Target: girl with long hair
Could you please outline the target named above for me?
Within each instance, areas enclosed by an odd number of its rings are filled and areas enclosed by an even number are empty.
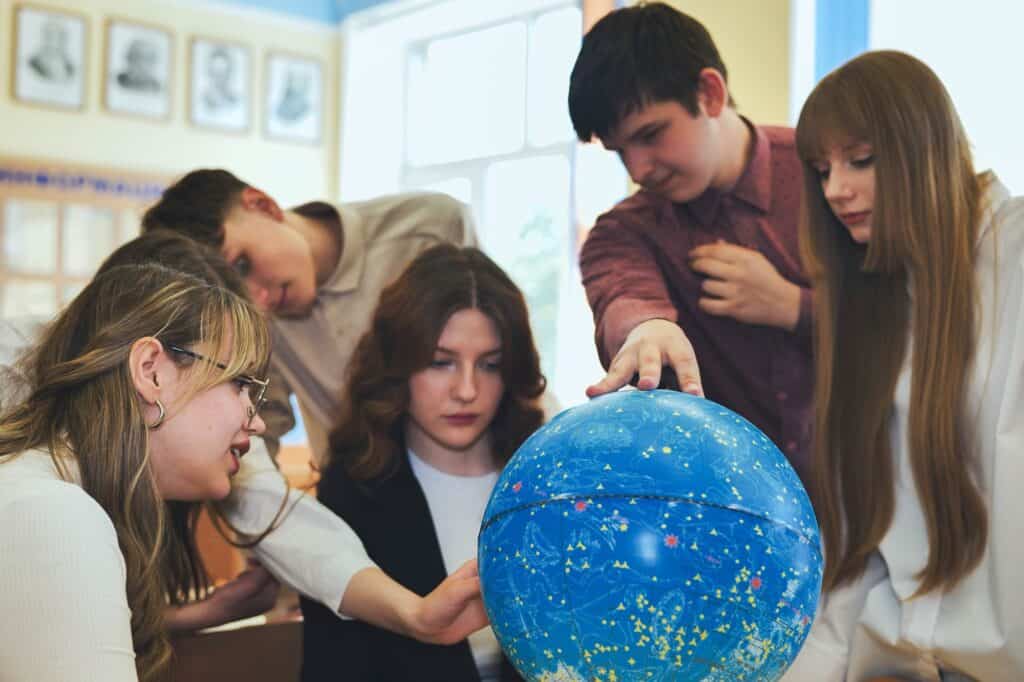
[[[201,501],[225,499],[251,439],[264,428],[258,413],[270,349],[269,329],[258,311],[235,294],[190,275],[157,265],[115,267],[96,277],[46,329],[27,362],[28,395],[6,409],[0,419],[0,551],[4,588],[0,594],[0,672],[4,679],[52,682],[71,679],[152,680],[171,655],[163,617],[166,606],[181,604],[207,587],[192,528]]]
[[[170,585],[162,621],[169,634],[203,628],[263,612],[273,604],[277,585],[271,574],[324,605],[337,614],[361,619],[431,643],[457,642],[486,624],[474,564],[461,568],[424,598],[404,588],[373,565],[356,534],[339,518],[302,491],[290,490],[259,437],[251,438],[251,449],[232,483],[230,496],[206,505],[211,517],[234,545],[250,548],[259,561],[271,570],[252,565],[238,577],[212,591],[198,556],[190,555],[189,582],[181,588]],[[96,278],[107,277],[108,271],[133,272],[135,267],[159,261],[214,288],[222,287],[246,300],[245,286],[218,253],[173,231],[152,230],[117,249],[100,267]],[[41,319],[0,320],[0,409],[20,404],[32,388],[37,362],[30,356],[12,364],[46,334],[47,325]],[[167,503],[174,519],[170,529],[184,546],[192,547],[198,505]],[[131,306],[131,294],[119,290],[120,305]],[[0,651],[0,678],[6,679],[8,671]],[[176,552],[164,553],[167,561],[178,561]],[[94,306],[106,299],[93,299]]]
[[[545,386],[523,296],[506,274],[478,249],[440,245],[423,252],[382,294],[369,330],[356,347],[342,413],[330,439],[332,456],[317,490],[321,501],[354,527],[377,565],[414,592],[426,594],[465,560],[476,555],[476,538],[484,507],[502,466],[544,419],[538,401]],[[304,600],[304,681],[343,679],[365,682],[508,680],[520,679],[502,655],[489,627],[452,647],[428,645],[361,623],[341,621],[320,606]]]
[[[800,115],[796,136],[805,176],[801,237],[804,261],[817,293],[815,428],[812,493],[821,527],[826,559],[822,603],[808,642],[786,680],[865,680],[886,676],[915,680],[1024,680],[1024,600],[1018,584],[1024,573],[1024,548],[1019,532],[1024,396],[1024,225],[1024,201],[1012,197],[992,173],[975,174],[968,140],[946,89],[927,65],[904,53],[881,50],[859,56],[825,77],[810,95]]]

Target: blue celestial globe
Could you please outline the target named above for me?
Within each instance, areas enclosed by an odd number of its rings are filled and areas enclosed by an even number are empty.
[[[672,391],[619,391],[565,411],[530,437],[507,464],[486,507],[479,537],[479,566],[484,602],[499,643],[522,676],[534,682],[613,682],[778,680],[804,643],[817,607],[822,563],[817,523],[804,487],[783,455],[763,433],[739,415],[711,401]]]

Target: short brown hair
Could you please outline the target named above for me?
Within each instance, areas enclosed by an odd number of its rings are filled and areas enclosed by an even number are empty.
[[[218,248],[224,243],[224,223],[230,210],[236,205],[243,190],[250,186],[228,171],[221,169],[199,169],[188,173],[164,191],[160,200],[145,212],[142,221],[142,231],[147,232],[151,230],[164,228],[180,232],[201,243]]]
[[[709,32],[699,21],[664,3],[650,2],[612,11],[595,24],[585,36],[570,77],[568,102],[571,119],[579,140],[587,143],[595,136],[605,138],[626,116],[651,104],[664,101],[677,101],[694,117],[700,113],[697,97],[701,71],[706,68],[714,68],[727,80],[727,69]],[[729,105],[735,105],[730,96]]]

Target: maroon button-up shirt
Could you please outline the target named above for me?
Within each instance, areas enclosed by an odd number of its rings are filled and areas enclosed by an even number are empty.
[[[581,251],[580,264],[585,289],[595,317],[597,348],[605,368],[630,332],[639,322],[660,317],[678,323],[694,347],[706,396],[748,418],[781,448],[806,483],[810,441],[810,408],[813,385],[811,342],[811,295],[799,261],[798,220],[801,174],[792,128],[754,127],[753,155],[731,192],[710,189],[690,203],[678,204],[643,190],[624,200],[598,219]],[[794,333],[770,326],[752,325],[702,312],[698,306],[704,276],[690,268],[688,254],[693,248],[719,240],[757,250],[788,280],[802,287],[800,318]]]

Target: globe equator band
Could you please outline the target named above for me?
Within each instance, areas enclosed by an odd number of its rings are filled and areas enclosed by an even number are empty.
[[[610,493],[583,494],[569,493],[557,495],[546,499],[533,502],[524,502],[497,513],[483,523],[479,532],[481,534],[502,518],[510,514],[527,509],[545,506],[552,503],[561,502],[570,502],[578,500],[611,499],[626,499],[649,500],[667,502],[679,502],[704,507],[727,510],[741,513],[753,518],[771,522],[788,531],[797,535],[810,543],[811,541],[806,534],[784,522],[761,515],[739,506],[733,506],[712,502],[696,500],[691,498],[665,495],[639,494]]]

